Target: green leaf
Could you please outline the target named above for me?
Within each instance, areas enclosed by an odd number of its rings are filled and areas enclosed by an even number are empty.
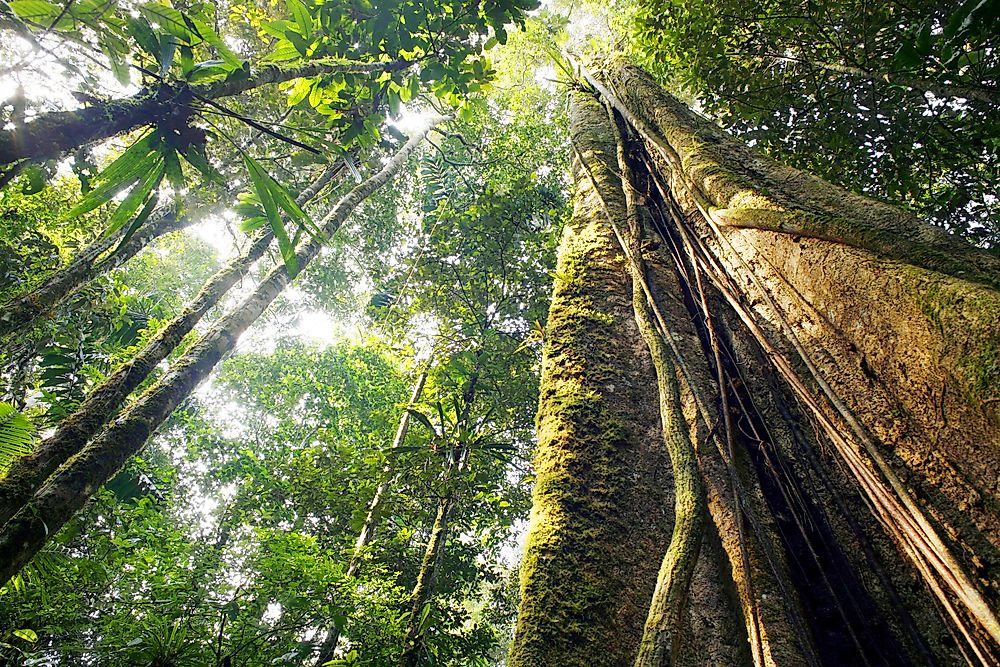
[[[142,17],[136,17],[129,15],[126,21],[128,32],[142,49],[149,55],[155,59],[158,59],[160,51],[159,42],[148,21]]]
[[[185,160],[203,175],[207,180],[224,185],[225,180],[215,167],[211,165],[204,153],[195,145],[190,145],[182,154]]]
[[[223,61],[219,60],[210,60],[195,64],[190,69],[186,77],[189,82],[202,82],[209,79],[216,78],[220,78],[230,73],[233,69]]]
[[[157,58],[160,68],[159,74],[161,78],[166,78],[171,67],[176,50],[176,39],[170,35],[164,35],[160,41],[160,52]]]
[[[8,4],[18,18],[38,24],[47,24],[54,20],[61,12],[60,7],[44,0],[12,0]]]
[[[413,418],[417,420],[435,435],[437,435],[437,431],[427,416],[418,410],[410,408],[406,408],[406,412]]]
[[[141,5],[138,10],[153,23],[157,24],[164,32],[184,40],[190,44],[201,40],[201,36],[194,33],[185,21],[182,13],[174,8],[164,4],[154,2]]]
[[[164,175],[165,165],[161,155],[156,154],[154,166],[138,184],[129,193],[110,217],[105,235],[113,234],[127,221],[131,218],[143,203],[147,201],[151,193],[160,183]],[[128,231],[134,232],[134,224]]]
[[[301,57],[296,47],[282,37],[276,48],[264,57],[262,60],[266,62],[282,62],[299,59]]]
[[[244,232],[250,232],[258,229],[269,222],[265,216],[255,216],[246,218],[239,224],[239,229]]]
[[[931,34],[931,25],[929,21],[923,24],[917,35],[915,46],[916,51],[922,56],[930,56],[933,50]]]
[[[163,151],[163,155],[165,170],[165,174],[171,186],[175,189],[180,190],[184,185],[184,177],[178,154],[175,149],[165,146]]]
[[[155,2],[140,6],[139,11],[151,21],[158,24],[164,31],[180,39],[193,46],[203,41],[215,47],[221,57],[225,62],[233,67],[238,67],[242,66],[242,61],[224,42],[213,30],[204,23],[169,6]]]
[[[28,642],[32,643],[37,642],[38,638],[37,633],[30,629],[15,629],[12,634],[16,637]]]
[[[920,54],[912,43],[908,42],[903,42],[899,47],[895,54],[894,59],[902,66],[907,69],[912,69],[918,67],[922,61]]]
[[[132,237],[135,233],[146,221],[156,206],[158,199],[157,195],[153,194],[146,202],[142,209],[129,226],[115,250],[112,253],[112,255],[122,248]]]
[[[306,38],[293,31],[289,30],[284,33],[285,39],[292,43],[297,51],[302,57],[306,57],[312,42]]]
[[[307,37],[311,35],[313,24],[312,18],[308,10],[300,0],[285,0],[299,29],[300,34]]]
[[[294,277],[298,272],[298,265],[294,246],[289,238],[285,229],[272,194],[270,184],[273,180],[260,165],[247,154],[244,154],[244,161],[255,191],[262,204],[265,214],[273,232],[278,241],[279,248],[290,277]]]
[[[153,168],[156,161],[155,145],[159,143],[159,135],[155,130],[143,136],[98,175],[94,180],[100,184],[88,193],[67,215],[67,219],[72,219],[97,208],[110,200],[117,193],[136,182],[143,174]]]
[[[31,453],[35,430],[30,421],[25,417],[10,403],[0,402],[0,474],[5,472],[14,459]]]
[[[108,57],[112,72],[121,85],[128,85],[130,80],[130,71],[127,59],[128,57],[124,50],[126,46],[122,41],[106,33],[98,40],[102,51]]]
[[[275,202],[301,228],[305,230],[314,238],[322,241],[325,237],[322,231],[300,207],[284,186],[271,179],[271,191]]]
[[[44,170],[40,167],[36,165],[30,165],[23,170],[22,175],[26,180],[22,188],[22,193],[28,195],[36,194],[41,191],[45,187],[47,180],[47,176]]]

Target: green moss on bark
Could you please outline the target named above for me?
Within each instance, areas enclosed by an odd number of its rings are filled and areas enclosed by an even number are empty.
[[[582,177],[574,217],[564,234],[547,328],[540,393],[533,507],[522,573],[522,598],[518,628],[510,658],[511,667],[617,666],[630,663],[639,640],[663,548],[670,536],[669,464],[660,446],[653,450],[656,439],[646,437],[658,422],[655,400],[643,400],[643,395],[656,381],[635,330],[622,258],[589,180]],[[621,205],[621,191],[611,172],[600,166],[614,163],[614,146],[603,109],[592,100],[575,105],[574,140],[590,164],[600,170],[596,178],[619,196],[607,198],[610,206]]]

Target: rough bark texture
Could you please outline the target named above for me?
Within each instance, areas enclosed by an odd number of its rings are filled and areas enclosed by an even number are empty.
[[[660,439],[657,403],[647,399],[657,381],[633,317],[624,260],[603,212],[598,194],[583,172],[579,158],[573,163],[578,182],[575,210],[561,243],[543,354],[533,504],[521,579],[521,612],[509,663],[515,667],[620,667],[633,661],[663,553],[671,533],[670,465]],[[571,134],[581,156],[592,166],[598,188],[617,195],[606,197],[610,208],[623,211],[620,186],[608,165],[616,165],[615,144],[602,105],[579,95],[571,108]]]
[[[669,173],[675,191],[683,193],[691,219],[700,225],[698,232],[715,243],[714,254],[725,273],[740,281],[742,290],[755,299],[752,316],[770,328],[770,340],[788,349],[788,359],[801,358],[799,373],[815,383],[816,393],[830,399],[824,410],[830,423],[842,422],[851,436],[841,452],[871,499],[888,519],[905,555],[926,572],[927,585],[941,588],[940,601],[958,597],[955,624],[980,637],[978,653],[995,651],[1000,632],[996,619],[998,515],[996,456],[1000,440],[998,405],[987,400],[1000,384],[1000,293],[981,284],[876,255],[876,249],[752,228],[727,231],[703,213],[689,184],[695,183],[717,201],[731,192],[729,179],[714,180],[704,175],[732,168],[731,139],[723,136],[712,149],[669,165],[671,148],[677,156],[705,135],[704,122],[676,109],[679,105],[633,68],[617,66],[607,75],[614,89],[622,92],[622,103],[638,110],[660,138],[672,135],[667,150],[658,150],[663,172]],[[741,198],[781,198],[827,209],[840,221],[856,221],[859,227],[891,229],[894,236],[944,251],[960,242],[936,238],[931,228],[899,210],[847,193],[820,180],[759,161],[744,172],[754,176],[753,189],[742,191]],[[963,264],[988,268],[995,258],[960,245]],[[791,209],[791,216],[808,217],[810,213]]]
[[[632,67],[614,65],[588,78],[630,126],[629,155],[647,165],[634,186],[659,235],[642,246],[657,316],[678,363],[682,399],[708,495],[710,523],[689,595],[691,610],[672,632],[681,643],[670,664],[755,665],[990,665],[998,663],[998,450],[1000,429],[996,389],[1000,384],[1000,308],[995,259],[938,232],[903,212],[766,161],[689,111]],[[607,230],[599,231],[595,188],[622,220],[622,185],[606,166],[610,128],[587,120],[589,102],[580,93],[573,99],[574,144],[584,158],[605,152],[589,179],[577,162],[577,210],[563,241],[544,353],[535,498],[522,575],[523,598],[511,666],[630,663],[641,628],[618,621],[626,590],[650,593],[649,572],[621,567],[628,552],[666,551],[669,515],[650,544],[651,509],[604,481],[619,465],[633,472],[628,488],[639,488],[650,465],[636,465],[636,427],[659,399],[649,375],[624,412],[620,396],[604,388],[628,383],[648,360],[619,316],[629,287],[608,270],[615,252]],[[662,477],[655,492],[660,503],[669,502],[672,480]],[[587,598],[594,589],[604,592],[602,607]],[[604,416],[624,413],[631,428]],[[591,308],[589,321],[578,316],[582,306]]]
[[[7,523],[0,532],[0,580],[5,582],[22,567],[73,514],[144,445],[147,439],[211,371],[224,355],[233,349],[239,337],[264,311],[290,281],[285,264],[271,270],[253,293],[231,312],[222,318],[173,364],[165,375],[49,480]],[[400,169],[428,131],[415,134],[379,172],[352,189],[320,223],[320,229],[328,236],[333,235],[359,203],[382,186]],[[299,268],[304,269],[323,247],[318,240],[311,238],[301,244],[296,252]],[[429,120],[430,128],[441,122],[443,118],[437,117]]]
[[[835,241],[868,250],[878,255],[1000,288],[1000,258],[990,255],[899,208],[848,191],[812,175],[776,163],[755,152],[671,96],[665,95],[650,77],[637,68],[615,62],[603,82],[591,76],[590,81],[604,97],[620,102],[616,107],[636,129],[653,140],[671,156],[671,175],[690,196],[699,209],[722,226],[746,226]],[[655,98],[649,108],[634,105]]]
[[[219,303],[231,289],[265,253],[273,240],[273,233],[268,226],[257,233],[245,253],[231,260],[211,277],[184,310],[164,326],[135,356],[118,368],[88,394],[86,398],[74,412],[63,420],[52,434],[40,442],[31,453],[14,461],[0,482],[0,527],[21,509],[54,471],[84,447],[89,439],[111,421],[125,401],[150,375],[157,365],[171,354],[207,313]],[[304,203],[314,196],[342,170],[339,165],[328,169],[298,197],[299,202]]]
[[[634,667],[654,667],[682,663],[684,653],[684,616],[687,609],[689,592],[705,531],[706,513],[706,494],[694,444],[683,411],[674,353],[665,339],[675,334],[660,312],[649,282],[651,274],[644,257],[643,245],[650,227],[645,208],[639,203],[639,192],[624,133],[620,132],[615,112],[609,108],[609,123],[615,131],[618,167],[625,203],[626,220],[616,220],[609,214],[609,220],[625,256],[631,280],[633,314],[652,361],[657,381],[662,439],[672,464],[674,499],[674,521],[670,543],[663,558],[636,658]]]

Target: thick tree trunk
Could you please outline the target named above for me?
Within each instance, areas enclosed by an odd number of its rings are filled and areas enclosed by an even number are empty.
[[[537,447],[534,464],[536,480],[525,556],[521,568],[521,609],[509,664],[519,667],[620,667],[633,661],[666,543],[671,533],[670,462],[662,449],[657,404],[646,400],[648,387],[657,385],[655,375],[634,320],[622,256],[602,210],[602,194],[611,210],[625,210],[614,173],[616,149],[605,110],[595,100],[577,94],[571,107],[571,132],[579,156],[574,162],[578,188],[573,216],[562,237],[543,353]],[[585,176],[588,167],[593,171],[593,182]]]
[[[0,527],[21,509],[54,471],[84,447],[89,439],[113,419],[124,402],[149,376],[159,363],[168,357],[206,314],[220,302],[230,290],[266,252],[273,239],[273,232],[267,227],[256,233],[247,252],[233,259],[211,277],[183,311],[169,322],[132,358],[117,369],[89,393],[77,409],[60,423],[54,432],[39,443],[32,453],[14,461],[7,473],[0,481]],[[302,205],[314,196],[343,169],[339,164],[326,170],[297,199]]]
[[[48,316],[81,287],[97,276],[119,267],[133,257],[149,243],[163,235],[188,227],[193,221],[192,216],[177,216],[172,209],[159,209],[125,244],[115,248],[120,242],[124,230],[112,236],[94,241],[75,256],[69,264],[55,273],[29,292],[15,298],[3,305],[0,317],[0,342],[15,333],[28,331],[40,319]],[[99,263],[99,259],[113,248],[114,252]]]
[[[155,430],[197,386],[223,357],[234,348],[239,337],[264,311],[290,281],[286,265],[282,264],[269,272],[253,293],[231,312],[222,318],[173,364],[165,375],[49,480],[20,511],[11,518],[0,532],[0,580],[6,581],[21,568],[76,511],[142,447]],[[438,117],[431,120],[427,130],[415,134],[379,172],[351,190],[323,220],[319,226],[326,236],[332,236],[356,207],[398,172],[430,128],[444,120]],[[311,238],[299,245],[296,254],[299,267],[304,269],[321,250],[321,242]]]
[[[993,398],[1000,383],[1000,299],[996,259],[928,227],[903,212],[766,161],[689,111],[636,69],[616,64],[589,78],[599,95],[625,117],[630,163],[640,162],[633,193],[658,235],[640,249],[651,271],[648,302],[678,364],[684,405],[708,496],[710,524],[689,592],[690,612],[671,629],[671,664],[875,665],[994,664],[999,658],[997,449],[1000,444],[1000,407]],[[633,452],[641,447],[640,427],[662,397],[646,390],[622,406],[622,386],[654,387],[649,375],[637,382],[635,370],[649,363],[621,309],[629,287],[608,269],[616,260],[607,220],[625,220],[622,186],[608,158],[612,128],[597,124],[593,102],[579,93],[572,104],[578,193],[575,216],[563,239],[543,362],[535,498],[522,575],[523,599],[510,665],[628,664],[636,655],[641,623],[621,623],[624,590],[652,596],[650,572],[628,567],[625,553],[665,554],[671,516],[649,544],[649,506],[632,500],[651,464],[636,465]],[[699,630],[699,620],[730,624],[735,617],[740,627],[727,633],[733,646]],[[628,465],[632,476],[607,476],[610,455],[615,463]],[[713,600],[703,593],[701,573],[723,594]],[[618,409],[632,429],[605,416]],[[665,475],[656,494],[671,493],[671,480]],[[599,216],[599,193],[608,212]]]

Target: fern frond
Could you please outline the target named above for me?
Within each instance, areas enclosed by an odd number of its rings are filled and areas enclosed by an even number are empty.
[[[13,460],[31,452],[35,431],[32,423],[12,405],[5,402],[0,402],[0,475],[6,472]]]

